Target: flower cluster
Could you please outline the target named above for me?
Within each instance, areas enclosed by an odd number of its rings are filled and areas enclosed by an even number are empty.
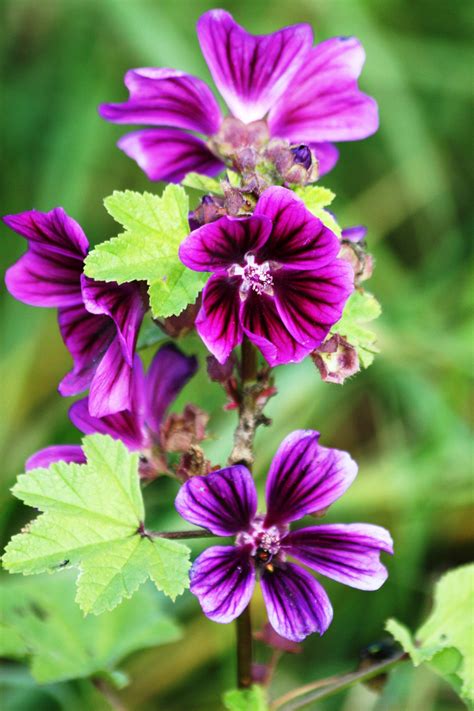
[[[213,10],[200,17],[197,30],[202,52],[229,113],[224,116],[210,88],[200,79],[170,68],[141,68],[128,71],[124,79],[130,95],[125,103],[101,105],[100,116],[112,122],[150,126],[121,137],[119,147],[136,161],[151,180],[181,181],[191,171],[210,177],[230,168],[222,183],[198,176],[198,186],[214,186],[190,214],[184,187],[171,186],[161,198],[132,194],[131,216],[141,229],[138,236],[129,228],[101,253],[121,261],[121,271],[86,272],[111,281],[96,281],[83,274],[90,243],[80,225],[60,207],[45,213],[33,210],[2,218],[8,227],[27,240],[28,250],[6,273],[7,288],[14,297],[29,305],[57,308],[61,336],[73,359],[73,368],[58,385],[63,397],[90,391],[69,409],[70,419],[83,434],[107,434],[140,455],[139,474],[145,479],[167,472],[183,482],[175,502],[181,517],[219,537],[235,536],[234,546],[211,546],[194,561],[189,585],[208,618],[227,623],[244,613],[259,580],[273,634],[297,643],[313,632],[324,633],[332,620],[332,607],[323,588],[306,568],[362,590],[377,590],[388,576],[379,555],[394,552],[388,531],[372,524],[326,524],[290,530],[290,524],[308,515],[322,515],[352,484],[358,467],[346,452],[321,447],[318,432],[297,430],[284,439],[273,460],[266,484],[266,514],[257,513],[257,493],[252,475],[242,463],[252,461],[253,438],[258,424],[270,422],[262,412],[267,400],[277,392],[270,368],[311,357],[325,381],[341,383],[359,369],[359,352],[347,336],[347,322],[339,333],[335,326],[363,293],[361,283],[370,276],[374,264],[365,249],[365,227],[355,227],[340,231],[332,215],[324,210],[334,196],[330,190],[310,185],[335,165],[339,153],[333,142],[352,141],[371,135],[379,127],[376,101],[359,90],[358,80],[365,58],[360,42],[350,37],[335,37],[313,47],[312,28],[302,23],[260,37],[249,34],[224,10]],[[158,348],[146,373],[137,351],[137,339],[150,300],[155,321],[170,338],[180,337],[195,328],[208,350],[208,377],[222,385],[239,417],[234,450],[243,431],[245,457],[230,455],[231,466],[215,471],[198,444],[205,438],[208,414],[189,404],[182,413],[167,414],[169,406],[197,369],[197,359],[186,355],[170,342]],[[60,445],[40,450],[27,461],[27,470],[60,461],[84,463],[86,458],[80,445]],[[182,292],[162,310],[155,308],[151,288],[159,283],[158,298],[174,285]],[[255,366],[249,377],[233,350],[241,344]],[[127,272],[133,250],[145,252],[144,259]],[[142,513],[136,535],[152,538],[143,526]],[[356,344],[366,333],[355,323]],[[147,222],[142,213],[149,202],[152,217]],[[314,194],[330,196],[321,206]],[[169,452],[182,455],[177,465]],[[176,241],[165,239],[176,228]],[[187,270],[211,274],[202,278]],[[267,363],[257,359],[257,348]]]
[[[191,590],[198,598],[205,614],[216,622],[227,623],[240,615],[250,602],[257,578],[260,582],[269,620],[275,631],[287,640],[300,641],[313,632],[325,633],[332,619],[332,607],[322,586],[304,569],[288,561],[289,556],[319,573],[350,586],[364,590],[377,590],[387,578],[387,571],[379,560],[381,552],[394,553],[389,532],[378,526],[367,524],[336,524],[318,525],[290,531],[289,524],[309,514],[323,512],[341,496],[352,483],[357,473],[357,466],[347,453],[322,447],[318,444],[319,433],[301,430],[292,433],[283,441],[272,462],[266,484],[267,514],[257,514],[257,494],[251,473],[244,466],[238,465],[217,471],[205,477],[193,477],[181,487],[176,500],[176,508],[183,517],[190,522],[208,529],[218,536],[235,536],[235,546],[212,546],[197,558],[191,571]]]

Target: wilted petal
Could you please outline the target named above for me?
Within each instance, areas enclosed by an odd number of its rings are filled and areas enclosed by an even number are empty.
[[[285,552],[321,574],[353,587],[365,590],[376,590],[383,584],[388,575],[386,568],[380,563],[380,553],[384,551],[393,555],[393,543],[389,532],[381,527],[368,524],[331,524],[311,527],[290,532],[283,541],[282,548]]]
[[[182,389],[197,370],[198,364],[196,356],[187,356],[172,344],[166,344],[160,348],[155,355],[147,373],[145,390],[146,396],[146,421],[151,430],[159,434],[164,413]]]
[[[190,572],[190,590],[198,598],[205,616],[219,623],[229,623],[241,614],[250,602],[255,584],[255,571],[252,565],[247,550],[231,546],[212,546],[199,556],[194,563]]]
[[[332,263],[313,271],[295,271],[284,268],[274,273],[275,301],[279,315],[285,326],[295,339],[303,345],[313,349],[319,346],[333,325],[341,318],[345,304],[354,287],[353,283],[354,279],[352,267],[347,261],[335,259]]]
[[[322,447],[318,444],[319,433],[311,430],[297,430],[284,439],[273,459],[267,479],[266,488],[267,513],[264,525],[282,524],[297,520],[306,515],[325,509],[340,497],[352,483],[357,473],[357,465],[346,452]]]
[[[268,35],[255,36],[248,33],[234,21],[231,15],[224,10],[216,9],[205,13],[198,22],[197,29],[200,45],[214,80],[219,90],[234,116],[247,123],[263,118],[274,103],[283,93],[305,59],[312,44],[312,31],[309,25],[294,25]]]
[[[272,228],[271,222],[267,217],[255,216],[244,218],[236,218],[225,216],[193,231],[182,243],[179,250],[180,259],[187,267],[196,271],[215,271],[227,269],[234,264],[241,264],[244,260],[244,256],[249,252],[255,252],[263,247],[269,236]]]
[[[235,465],[217,471],[205,476],[197,476],[193,477],[183,484],[175,500],[175,506],[181,516],[191,523],[208,529],[217,535],[228,536],[247,530],[256,512],[257,504],[257,495],[252,476],[246,467],[242,465]]]
[[[316,156],[318,163],[318,173],[320,177],[331,171],[338,161],[339,156],[339,152],[334,144],[327,142],[319,142],[317,143],[311,143],[310,146]]]
[[[352,37],[337,37],[328,40],[314,47],[307,56],[303,67],[280,100],[270,111],[269,124],[272,135],[285,138],[291,141],[318,142],[359,140],[372,134],[378,129],[378,113],[376,101],[358,90],[357,81],[365,59],[365,53],[358,40]]]
[[[324,266],[335,259],[340,249],[340,244],[336,235],[327,228],[307,209],[302,201],[291,191],[282,187],[270,187],[262,195],[257,204],[254,215],[262,215],[271,219],[272,223],[271,235],[259,252],[259,261],[272,260],[293,269],[316,269]]]
[[[311,349],[300,344],[290,333],[283,323],[275,304],[275,300],[271,297],[250,291],[241,308],[241,319],[244,332],[248,337],[261,351],[268,363],[273,366],[293,362],[299,362],[309,353]]]
[[[47,468],[54,462],[62,461],[66,463],[75,462],[81,464],[86,463],[86,458],[80,445],[54,445],[45,448],[32,455],[25,463],[25,470],[28,471],[37,468]]]
[[[231,352],[242,340],[242,330],[239,319],[239,313],[240,303],[239,294],[240,278],[232,278],[225,276],[213,276],[208,281],[202,293],[202,306],[195,323],[197,331],[208,349],[220,363],[225,363]]]
[[[146,129],[130,133],[120,138],[117,145],[125,154],[134,159],[150,180],[160,181],[180,182],[188,172],[196,172],[210,176],[214,176],[221,172],[225,166],[208,148],[202,140],[195,136],[178,130],[168,129]]]
[[[89,387],[98,364],[115,336],[116,329],[112,320],[106,316],[97,316],[88,312],[81,303],[74,306],[60,308],[58,312],[58,319],[60,331],[64,342],[72,356],[74,363],[73,371],[64,377],[59,386],[59,392],[64,396],[76,395]]]
[[[7,226],[28,240],[28,252],[20,258],[16,264],[7,270],[5,279],[8,290],[15,298],[30,305],[51,307],[68,306],[81,303],[80,277],[83,267],[83,261],[88,249],[88,241],[79,224],[65,213],[62,208],[57,208],[47,213],[32,210],[14,215],[5,216],[3,220]]]
[[[261,580],[262,592],[270,623],[277,633],[287,639],[297,642],[301,641],[311,634],[317,632],[322,635],[330,625],[333,613],[330,601],[322,586],[306,571],[290,563],[283,563],[273,566],[272,572],[265,570]]]
[[[119,285],[114,282],[107,283],[90,279],[83,275],[81,279],[83,297],[85,308],[92,314],[109,316],[115,324],[119,341],[122,349],[124,358],[128,364],[132,367],[138,333],[146,308],[139,285],[135,282]]]
[[[202,80],[177,70],[166,68],[141,68],[128,71],[124,80],[130,94],[129,101],[122,103],[104,104],[99,107],[100,116],[109,121],[117,123],[160,125],[188,129],[211,135],[218,131],[222,117],[217,101],[208,86]]]

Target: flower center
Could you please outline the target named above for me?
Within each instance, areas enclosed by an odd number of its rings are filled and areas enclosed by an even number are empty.
[[[271,272],[271,266],[269,262],[263,262],[261,265],[256,263],[254,255],[250,254],[245,254],[245,265],[234,264],[228,269],[229,276],[240,276],[242,280],[240,291],[241,298],[245,299],[251,289],[259,295],[265,293],[271,297],[273,294],[273,278]]]
[[[270,563],[273,557],[279,553],[281,541],[281,530],[276,526],[271,526],[268,528],[263,527],[263,516],[258,515],[255,518],[250,531],[238,534],[236,541],[237,545],[251,545],[251,554],[254,558],[257,564],[266,565]]]

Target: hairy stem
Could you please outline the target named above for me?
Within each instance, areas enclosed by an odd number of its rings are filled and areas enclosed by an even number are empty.
[[[387,660],[375,664],[364,670],[346,674],[338,677],[332,677],[314,682],[295,689],[278,698],[270,704],[271,711],[275,711],[280,708],[283,711],[295,711],[319,700],[325,699],[333,695],[349,688],[354,685],[365,681],[384,673],[388,671],[401,661],[407,658],[406,653],[401,652]]]
[[[253,446],[256,429],[258,425],[256,395],[252,388],[257,378],[257,356],[255,348],[245,336],[241,350],[241,399],[239,409],[239,420],[234,436],[234,446],[229,459],[230,464],[242,463],[251,470],[254,461]],[[246,688],[252,685],[252,632],[250,608],[250,603],[236,620],[237,646],[237,682],[239,688]]]
[[[252,682],[252,633],[250,603],[247,607],[236,620],[237,642],[237,676],[239,688],[247,688],[251,686]]]
[[[258,403],[258,395],[262,388],[257,382],[257,355],[254,345],[245,337],[241,349],[241,387],[238,424],[234,434],[234,445],[229,460],[229,464],[242,464],[251,469],[254,460],[253,447],[256,429],[263,420],[262,415],[263,403]]]

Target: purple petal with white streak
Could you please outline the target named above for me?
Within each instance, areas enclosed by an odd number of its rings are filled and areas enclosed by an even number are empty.
[[[230,546],[212,546],[201,554],[194,563],[190,572],[190,590],[198,599],[205,615],[216,622],[223,623],[229,623],[239,616],[249,604],[255,585],[255,571],[250,561],[248,552],[242,548]]]
[[[377,590],[385,581],[388,575],[387,571],[380,561],[380,555],[382,551],[393,555],[393,542],[387,530],[378,526],[367,524],[329,524],[306,528],[290,532],[285,538],[282,544],[282,550],[319,573],[349,586],[364,590]]]
[[[241,281],[239,277],[232,277],[214,275],[208,281],[202,292],[202,305],[195,323],[196,329],[208,349],[220,363],[225,363],[231,352],[242,340],[243,335],[239,317],[240,302],[239,289]]]
[[[234,264],[240,264],[244,262],[245,255],[250,252],[254,253],[261,249],[269,237],[272,227],[271,221],[266,216],[253,216],[245,218],[236,218],[225,216],[193,231],[180,245],[179,254],[181,260],[187,267],[196,271],[208,271],[212,272],[226,270]]]
[[[322,447],[318,444],[319,433],[311,430],[297,430],[284,439],[273,459],[266,482],[266,491],[267,513],[264,525],[283,524],[300,519],[304,516],[327,508],[343,494],[355,479],[357,472],[357,465],[346,452]]]
[[[184,519],[194,524],[210,530],[217,535],[224,536],[234,535],[240,532],[248,530],[256,512],[257,504],[257,495],[252,475],[244,465],[235,465],[211,473],[206,476],[195,476],[185,482],[179,491],[175,501],[176,509]]]
[[[342,239],[355,243],[360,242],[364,240],[367,234],[367,227],[361,225],[350,227],[342,230]]]
[[[126,155],[135,160],[151,181],[166,181],[178,183],[190,172],[196,172],[213,177],[223,170],[225,166],[209,149],[205,143],[200,138],[179,130],[169,129],[146,129],[130,133],[120,138],[117,145]]]
[[[282,264],[287,268],[300,269],[314,269],[321,268],[335,259],[340,249],[340,244],[336,235],[324,226],[322,222],[311,213],[294,193],[286,188],[273,186],[267,189],[260,198],[255,209],[254,216],[265,216],[273,221],[271,235],[259,251],[259,261],[272,260]]]
[[[86,463],[86,458],[80,445],[53,445],[40,450],[27,459],[24,470],[29,471],[38,468],[48,468],[53,463],[61,461],[67,463],[75,462],[81,464]]]
[[[359,140],[372,134],[378,129],[378,111],[376,101],[358,90],[357,80],[365,59],[365,53],[357,39],[350,37],[335,37],[315,46],[307,56],[303,67],[280,100],[273,107],[269,116],[269,126],[272,135],[290,140],[309,143],[316,142]]]
[[[278,634],[287,639],[297,642],[301,641],[311,634],[317,632],[321,635],[326,631],[332,620],[333,613],[331,604],[327,595],[322,586],[306,571],[290,563],[283,563],[274,566],[272,572],[265,570],[261,580],[263,596],[270,624]]]
[[[198,20],[197,31],[201,48],[215,82],[233,115],[245,123],[261,119],[286,89],[307,56],[312,43],[312,31],[309,25],[302,24],[285,28],[272,34],[256,36],[250,34],[233,20],[232,16],[224,10],[216,9],[206,13]]]
[[[222,114],[212,91],[203,81],[184,72],[167,68],[140,68],[127,71],[124,80],[130,95],[127,102],[103,104],[99,107],[99,114],[106,120],[117,123],[128,123],[147,124],[155,126],[167,126],[192,130],[208,135],[218,132],[222,119]]]
[[[149,428],[158,436],[163,417],[167,409],[197,370],[198,364],[196,356],[186,356],[174,344],[166,344],[159,349],[153,359],[146,376],[144,391],[146,410],[146,421]]]

